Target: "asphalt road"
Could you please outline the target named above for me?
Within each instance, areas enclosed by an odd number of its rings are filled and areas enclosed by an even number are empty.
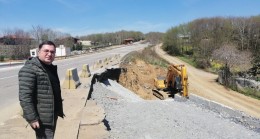
[[[58,74],[62,83],[64,79],[65,75],[67,69],[72,68],[77,68],[78,74],[82,69],[82,65],[85,64],[93,65],[94,62],[101,59],[107,58],[116,54],[120,54],[120,56],[123,56],[132,51],[139,50],[143,48],[148,46],[148,43],[144,44],[136,43],[137,44],[127,45],[123,45],[120,47],[114,48],[110,50],[101,51],[93,53],[83,55],[76,57],[60,60],[58,60],[54,61],[54,65],[58,65]],[[18,73],[22,65],[18,65],[20,66],[4,67],[0,68],[0,113],[10,113],[10,116],[15,113],[17,113],[18,112],[8,111],[13,109],[10,107],[15,107],[19,104],[18,93]],[[0,122],[3,122],[4,118],[0,116]]]

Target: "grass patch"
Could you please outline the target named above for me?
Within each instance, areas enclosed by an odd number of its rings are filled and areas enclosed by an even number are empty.
[[[158,56],[154,50],[154,48],[155,47],[151,46],[146,48],[140,52],[135,51],[130,53],[126,55],[122,58],[124,60],[122,60],[123,62],[121,63],[126,63],[133,62],[137,59],[139,59],[145,61],[147,63],[161,67],[166,67],[164,68],[168,67],[169,63],[165,60]]]
[[[220,69],[223,68],[224,65],[215,61],[211,61],[213,62],[210,62],[210,67],[205,70],[208,71],[209,71],[209,72],[217,74]]]
[[[178,56],[176,57],[187,63],[193,66],[193,67],[197,67],[197,65],[193,59],[194,58],[190,58],[186,56]]]
[[[254,89],[247,87],[242,90],[239,90],[239,92],[247,96],[249,96],[256,99],[260,100],[260,91],[258,91]]]

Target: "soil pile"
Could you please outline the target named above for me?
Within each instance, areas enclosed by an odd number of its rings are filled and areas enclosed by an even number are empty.
[[[128,69],[124,71],[126,72],[121,73],[119,79],[119,83],[126,88],[134,92],[142,98],[147,100],[158,99],[152,94],[152,90],[154,87],[154,78],[156,78],[159,76],[166,76],[167,72],[167,70],[168,69],[157,66],[149,64],[140,59],[136,59],[135,61],[127,63],[125,63],[119,67],[123,68]]]

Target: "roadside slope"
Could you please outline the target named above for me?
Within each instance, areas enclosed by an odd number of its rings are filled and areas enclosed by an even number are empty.
[[[217,75],[197,69],[187,63],[169,55],[160,48],[161,45],[156,45],[155,50],[158,55],[166,60],[171,63],[178,64],[185,64],[187,68],[189,85],[189,93],[192,93],[208,99],[228,106],[235,109],[245,112],[245,113],[257,118],[260,118],[260,101],[256,99],[251,98],[244,95],[236,92],[232,90],[226,88],[218,84],[215,80],[217,79]]]

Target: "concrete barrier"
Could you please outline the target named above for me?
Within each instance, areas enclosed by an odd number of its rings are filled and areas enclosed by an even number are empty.
[[[93,65],[94,66],[90,66],[94,68],[92,69],[95,70],[100,68],[104,68],[110,65],[115,65],[119,63],[120,63],[120,54],[116,54],[116,55],[108,57],[102,60],[95,61]]]
[[[98,68],[98,61],[95,61],[93,65],[93,70]]]
[[[108,58],[105,58],[103,61],[103,63],[104,67],[108,65],[109,63],[108,62]]]
[[[90,71],[89,66],[88,64],[84,64],[82,68],[82,71],[80,77],[85,78],[92,76],[91,75]]]
[[[113,61],[113,56],[111,56],[107,59],[110,61],[107,62],[112,63]]]
[[[121,56],[119,55],[121,54],[116,54],[115,56],[117,60],[119,60]]]
[[[103,68],[104,67],[103,62],[104,61],[100,60],[98,62],[98,68]]]
[[[113,60],[113,64],[119,64],[120,62],[120,54],[116,54],[115,56],[114,54]]]
[[[62,88],[67,89],[75,89],[81,84],[79,78],[77,71],[77,68],[70,68],[72,69],[67,69],[65,78],[64,82],[62,86]]]
[[[121,58],[120,54],[116,54],[115,57],[116,61],[115,59],[116,63],[120,63],[120,58]]]

